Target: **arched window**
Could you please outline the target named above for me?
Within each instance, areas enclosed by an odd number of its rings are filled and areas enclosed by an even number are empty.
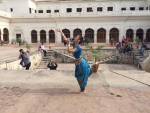
[[[32,30],[31,33],[31,42],[33,43],[37,43],[37,31],[36,30]]]
[[[90,28],[88,28],[87,30],[86,28],[85,35],[85,41],[89,42],[90,43],[94,43],[94,30]]]
[[[49,33],[49,43],[55,43],[55,34],[54,30],[50,30]]]
[[[112,42],[112,41],[116,43],[117,42],[119,42],[119,30],[116,28],[112,28],[110,31],[110,42]]]
[[[141,40],[139,41],[143,41],[144,33],[143,29],[138,29],[136,32],[136,37],[137,37]]]
[[[73,33],[73,37],[77,37],[75,36],[80,35],[82,36],[82,30],[80,29],[75,29]]]
[[[126,38],[130,39],[128,40],[132,42],[133,42],[134,38],[134,33],[132,29],[128,29],[126,32]]]
[[[106,30],[102,28],[100,28],[99,30],[98,28],[97,35],[97,42],[100,43],[105,43],[106,41]]]
[[[150,42],[150,29],[148,29],[146,33],[146,42]]]
[[[46,43],[46,31],[45,30],[41,30],[40,33],[40,42],[42,43]]]
[[[63,29],[62,31],[67,38],[70,38],[70,30],[68,29]],[[62,38],[62,43],[63,41],[63,36]]]
[[[7,28],[4,28],[3,31],[3,40],[5,43],[9,43],[9,32]]]

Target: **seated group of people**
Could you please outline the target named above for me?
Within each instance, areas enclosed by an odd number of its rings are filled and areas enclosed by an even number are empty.
[[[117,50],[119,50],[120,53],[125,53],[123,54],[128,53],[129,53],[133,51],[133,46],[131,42],[132,41],[130,41],[127,39],[123,39],[122,42],[118,42],[116,46]],[[140,42],[137,46],[136,48],[138,49],[141,56],[143,56],[146,49],[147,50],[148,49],[146,45],[142,42]]]
[[[116,45],[117,50],[119,50],[119,53],[125,53],[123,54],[131,52],[133,50],[133,46],[131,42],[126,39],[123,39],[122,42],[118,42]]]

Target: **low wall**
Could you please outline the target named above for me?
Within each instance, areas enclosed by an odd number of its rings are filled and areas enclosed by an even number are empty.
[[[148,71],[146,72],[150,72],[150,54],[149,57],[147,57],[144,61],[142,66],[143,70]]]
[[[16,60],[12,61],[7,61],[3,63],[0,64],[0,69],[3,70],[1,69],[10,70],[23,70],[24,69],[20,64],[20,60]],[[30,56],[31,64],[31,68],[29,69],[36,69],[40,63],[42,58],[41,54],[37,53],[35,54],[34,54]]]

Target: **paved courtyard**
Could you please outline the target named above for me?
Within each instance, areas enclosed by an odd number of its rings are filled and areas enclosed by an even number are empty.
[[[0,113],[128,113],[150,113],[150,73],[138,70],[134,67],[129,65],[115,65],[101,64],[98,73],[94,74],[90,77],[88,86],[86,94],[80,94],[78,85],[74,77],[74,64],[59,64],[57,71],[43,70],[32,70],[28,71],[22,70],[18,71],[4,70],[0,70]],[[0,54],[1,58],[8,59],[12,56],[17,57],[19,48],[3,47],[0,50],[6,49]],[[5,57],[8,56],[8,58]]]
[[[76,81],[73,75],[73,71],[74,65],[60,64],[58,71],[40,70],[33,70],[28,72],[26,71],[11,71],[1,70],[0,73],[0,113],[69,113],[125,113],[129,112],[130,113],[150,113],[150,89],[148,85],[150,85],[150,74],[145,72],[136,70],[136,68],[126,65],[101,65],[99,72],[97,74],[93,74],[89,80],[89,84],[87,88],[87,94],[78,94],[79,89]],[[126,74],[129,73],[127,77],[122,76],[116,73]],[[135,80],[142,80],[141,83]],[[129,79],[133,77],[133,80]]]

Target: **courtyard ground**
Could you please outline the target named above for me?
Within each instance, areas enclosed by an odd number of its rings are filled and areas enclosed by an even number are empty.
[[[61,64],[60,63],[58,71],[40,70],[33,70],[28,72],[26,71],[11,71],[1,70],[0,73],[0,113],[128,113],[126,112],[133,113],[150,113],[150,87],[147,85],[150,85],[150,74],[145,72],[136,70],[134,67],[126,65],[101,65],[99,72],[97,74],[93,74],[89,80],[89,84],[87,88],[87,94],[78,94],[79,90],[78,85],[73,75],[74,74],[73,69],[75,65]],[[127,75],[127,77],[122,76],[115,73],[119,73]],[[137,80],[142,81],[141,83]]]
[[[78,85],[74,77],[74,64],[59,64],[58,71],[42,70],[32,70],[28,71],[22,70],[18,71],[4,70],[0,70],[0,113],[150,113],[150,73],[145,73],[147,72],[137,70],[135,67],[128,65],[115,65],[101,64],[98,73],[94,74],[90,77],[89,82],[87,89],[87,94],[80,94]],[[1,50],[0,57],[6,59],[6,56],[12,56],[17,57],[19,48],[4,47],[0,49]]]

